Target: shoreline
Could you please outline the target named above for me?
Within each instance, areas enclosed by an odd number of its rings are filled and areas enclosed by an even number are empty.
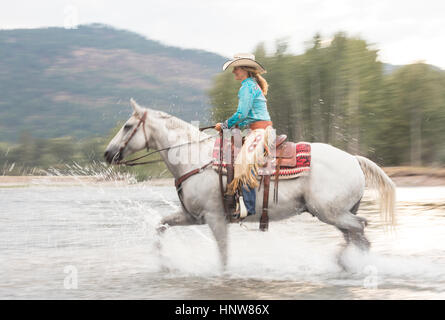
[[[420,167],[399,166],[395,167],[383,167],[384,172],[391,178],[398,187],[406,187],[429,186],[445,186],[445,168]]]
[[[0,188],[4,187],[8,187],[12,188],[17,187],[42,186],[71,186],[94,185],[112,186],[121,185],[132,185],[163,186],[174,186],[174,178],[162,178],[154,179],[138,182],[134,182],[130,180],[105,180],[101,177],[91,176],[0,176]]]
[[[140,182],[134,182],[126,180],[104,180],[103,177],[89,176],[0,176],[0,187],[20,187],[44,185],[49,186],[86,185],[84,184],[119,185],[141,184],[149,186],[174,186],[174,178],[155,178]],[[445,168],[408,167],[384,167],[383,169],[388,176],[394,181],[397,187],[441,186],[445,186]]]

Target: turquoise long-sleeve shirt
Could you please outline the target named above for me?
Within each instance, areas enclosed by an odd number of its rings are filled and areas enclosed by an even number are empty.
[[[227,120],[223,124],[222,128],[231,128],[237,124],[241,128],[248,127],[250,123],[257,121],[270,121],[271,119],[267,109],[266,99],[261,89],[255,79],[251,77],[242,80],[238,95],[239,101],[237,111]]]

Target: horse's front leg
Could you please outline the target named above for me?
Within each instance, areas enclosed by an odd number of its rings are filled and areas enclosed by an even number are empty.
[[[181,210],[164,218],[160,221],[159,225],[156,230],[159,236],[161,234],[165,231],[170,227],[175,226],[184,226],[188,225],[199,224],[192,218],[187,215]]]
[[[181,209],[179,211],[164,218],[160,222],[156,229],[157,235],[155,238],[154,247],[160,262],[161,268],[164,272],[170,271],[164,260],[165,258],[162,253],[163,252],[162,248],[161,237],[166,230],[171,227],[176,226],[184,226],[189,225],[198,224],[198,222],[184,213]]]
[[[227,224],[226,219],[224,214],[217,211],[213,211],[206,214],[205,217],[206,221],[210,228],[212,232],[217,243],[220,255],[221,262],[223,270],[226,268],[228,260],[227,248],[228,244],[227,237]]]

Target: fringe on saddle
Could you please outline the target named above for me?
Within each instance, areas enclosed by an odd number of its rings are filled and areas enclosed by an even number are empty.
[[[252,188],[258,187],[259,183],[256,177],[258,173],[258,167],[262,166],[266,163],[266,159],[269,155],[269,141],[274,141],[275,138],[272,126],[269,126],[265,129],[257,129],[250,132],[245,141],[234,163],[234,180],[228,185],[226,194],[231,195],[235,194],[236,190],[245,185],[247,185]]]

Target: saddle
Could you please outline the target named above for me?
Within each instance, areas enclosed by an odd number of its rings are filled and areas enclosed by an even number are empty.
[[[275,144],[275,148],[272,148],[271,153],[271,157],[273,158],[272,162],[264,167],[260,167],[258,170],[259,175],[269,175],[274,173],[275,169],[270,167],[275,167],[279,163],[281,167],[295,167],[297,163],[296,158],[296,143],[292,142],[284,141],[287,139],[287,135],[283,135],[277,136]]]
[[[310,144],[305,142],[298,143],[287,141],[287,136],[283,134],[276,137],[275,143],[269,151],[269,156],[264,166],[258,168],[258,176],[260,176],[260,184],[258,192],[263,185],[263,193],[264,191],[262,213],[260,219],[260,231],[267,231],[269,222],[268,213],[270,179],[274,179],[274,202],[278,203],[278,185],[280,178],[285,179],[291,179],[299,177],[303,173],[308,172],[310,167]],[[215,143],[213,155],[214,160],[213,167],[218,170],[221,195],[227,219],[231,220],[230,217],[235,210],[237,200],[235,195],[227,195],[222,180],[223,175],[227,175],[227,185],[233,180],[234,174],[234,166],[233,166],[235,155],[240,150],[236,146],[235,140],[240,138],[238,130],[234,130],[232,137],[225,140],[221,131],[220,136]],[[224,159],[223,155],[230,155],[230,159]]]

